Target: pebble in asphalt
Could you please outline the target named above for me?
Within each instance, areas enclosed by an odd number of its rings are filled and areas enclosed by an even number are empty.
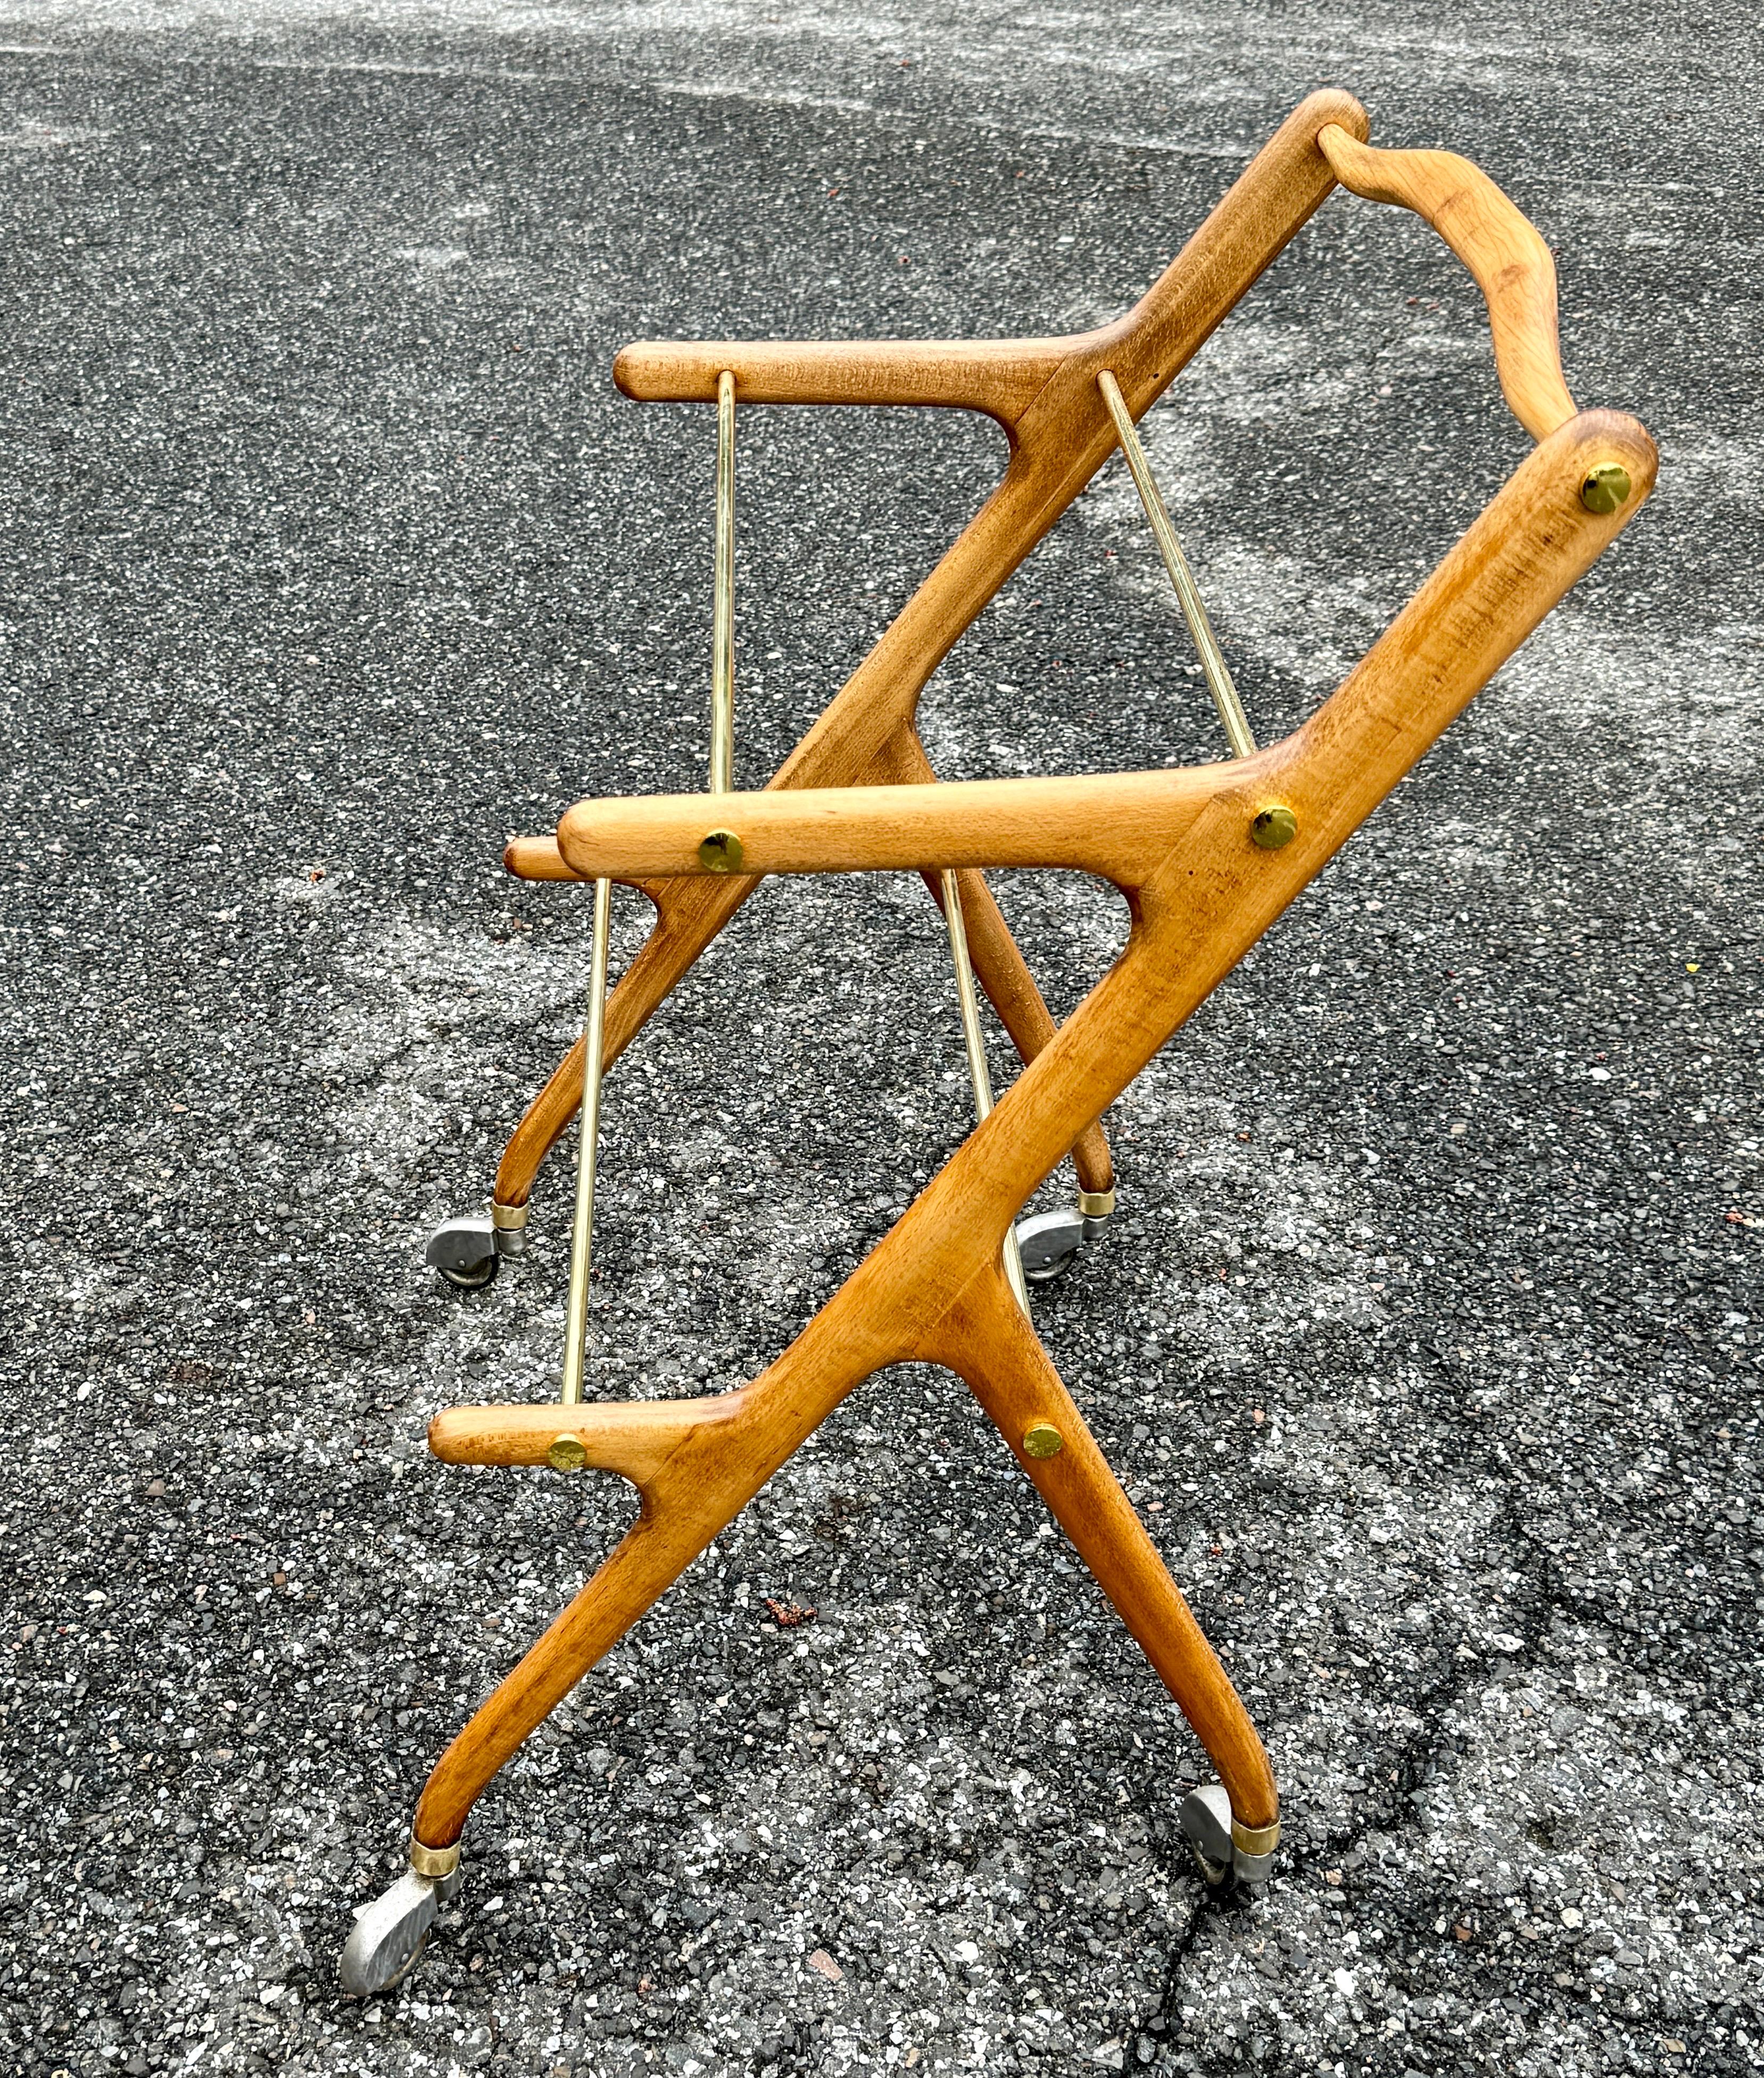
[[[1733,2072],[1764,2063],[1758,2004],[1758,194],[1740,67],[1747,12],[1270,8],[132,6],[32,8],[1,52],[10,1221],[1,1682],[0,2061],[37,2072]],[[695,788],[705,766],[711,436],[707,414],[616,398],[611,355],[644,335],[957,335],[1079,328],[1123,308],[1312,86],[1360,92],[1378,138],[1470,152],[1533,215],[1559,252],[1566,358],[1576,392],[1637,410],[1660,437],[1652,507],[1114,1112],[1123,1210],[1037,1317],[1086,1412],[1227,1659],[1286,1788],[1278,1880],[1253,1901],[1211,1901],[1172,1818],[1203,1761],[959,1386],[901,1371],[849,1402],[494,1787],[468,1834],[468,1883],[416,1973],[365,2005],[340,1996],[335,1959],[354,1905],[394,1868],[430,1763],[619,1531],[611,1484],[433,1463],[427,1419],[448,1404],[544,1396],[555,1375],[567,1178],[548,1170],[532,1255],[471,1299],[419,1266],[428,1227],[482,1200],[502,1138],[579,1016],[587,905],[501,876],[501,842],[584,794]],[[750,1374],[810,1312],[964,1129],[961,1039],[936,916],[915,882],[772,884],[753,901],[609,1084],[594,1390],[613,1396],[712,1388]],[[1337,195],[1147,421],[1148,438],[1253,714],[1266,736],[1324,694],[1521,453],[1468,281],[1423,226]],[[742,419],[739,771],[773,767],[977,503],[999,462],[995,430],[946,415],[754,411]],[[956,652],[924,710],[946,774],[1116,768],[1216,755],[1191,656],[1119,467],[1107,473]],[[1119,945],[1112,898],[1062,878],[999,876],[999,893],[1062,1012]]]

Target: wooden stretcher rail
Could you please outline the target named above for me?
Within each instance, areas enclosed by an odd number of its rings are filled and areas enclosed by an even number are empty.
[[[614,361],[614,382],[627,397],[646,402],[715,402],[721,372],[733,373],[736,403],[924,406],[971,409],[988,414],[1011,430],[1071,348],[1070,340],[1056,338],[1029,340],[683,342],[643,341],[627,345]]]
[[[1208,774],[1218,767],[1132,774],[765,792],[724,796],[644,797],[578,803],[560,822],[557,845],[565,865],[584,876],[636,879],[698,872],[728,848],[707,841],[733,839],[735,869],[747,873],[847,872],[890,867],[923,871],[965,866],[1055,866],[1095,873],[1124,886],[1136,883],[1182,832],[1215,788]]]

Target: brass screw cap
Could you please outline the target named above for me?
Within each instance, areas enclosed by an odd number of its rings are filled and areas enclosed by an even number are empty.
[[[1601,463],[1588,472],[1581,486],[1580,497],[1584,509],[1596,515],[1607,515],[1616,511],[1631,495],[1632,482],[1628,471],[1619,463]]]
[[[1024,1454],[1032,1458],[1045,1459],[1057,1454],[1062,1447],[1062,1439],[1058,1429],[1049,1422],[1037,1421],[1027,1429],[1022,1440]]]
[[[560,1433],[552,1442],[546,1453],[546,1461],[554,1469],[565,1471],[580,1470],[586,1463],[586,1450],[579,1438],[571,1433]]]
[[[1264,809],[1253,819],[1249,833],[1253,841],[1260,848],[1270,850],[1280,849],[1291,841],[1297,831],[1296,816],[1289,807],[1281,805]]]
[[[698,846],[697,854],[700,865],[708,871],[715,873],[729,873],[739,870],[743,861],[743,847],[737,836],[729,831],[719,829],[708,833]]]

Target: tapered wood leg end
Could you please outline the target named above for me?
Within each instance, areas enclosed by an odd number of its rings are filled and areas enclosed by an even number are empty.
[[[533,1454],[530,1447],[533,1439],[523,1431],[510,1432],[508,1425],[493,1417],[508,1413],[508,1409],[483,1407],[444,1408],[432,1419],[427,1430],[428,1448],[439,1460],[452,1463],[508,1463],[544,1462],[543,1450]]]
[[[1323,128],[1331,124],[1340,127],[1357,142],[1365,143],[1370,136],[1370,118],[1363,105],[1352,94],[1340,88],[1323,88],[1308,95],[1287,121],[1290,125],[1307,130],[1313,140]]]

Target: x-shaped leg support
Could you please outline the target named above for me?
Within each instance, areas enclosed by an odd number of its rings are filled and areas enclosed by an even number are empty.
[[[738,835],[745,857],[766,873],[848,871],[923,864],[1068,866],[1113,881],[1131,904],[1133,926],[1121,958],[890,1231],[772,1367],[749,1383],[714,1399],[576,1407],[514,1406],[451,1410],[432,1425],[431,1447],[450,1462],[542,1464],[571,1437],[586,1465],[622,1473],[642,1496],[640,1520],[611,1558],[455,1742],[432,1775],[417,1814],[416,1836],[432,1849],[457,1841],[472,1801],[517,1745],[853,1388],[889,1364],[912,1360],[942,1363],[965,1379],[1156,1666],[1221,1773],[1244,1851],[1266,1853],[1278,1819],[1274,1777],[1248,1717],[1003,1278],[1002,1246],[1010,1221],[1087,1122],[1115,1099],[1614,536],[1652,486],[1653,444],[1633,419],[1593,411],[1573,419],[1527,460],[1335,695],[1296,734],[1253,758],[1211,767],[1117,776],[586,803],[559,826],[561,852],[583,877],[695,878],[698,848],[711,819]],[[1634,488],[1616,513],[1588,511],[1582,490],[1599,469],[1616,466]],[[1291,837],[1268,849],[1270,819]]]

